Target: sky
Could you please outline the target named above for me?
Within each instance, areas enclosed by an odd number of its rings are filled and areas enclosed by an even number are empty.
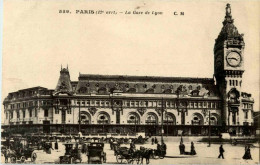
[[[49,0],[45,1],[41,0],[36,1],[28,0],[24,1],[12,0],[4,1],[3,24],[2,79],[2,100],[11,92],[30,87],[40,86],[54,89],[58,81],[61,64],[65,67],[68,65],[72,81],[78,80],[78,73],[91,74],[158,76],[212,78],[214,70],[214,58],[213,50],[216,38],[221,30],[225,14],[226,1],[142,1],[97,1],[69,0],[65,1]],[[254,109],[259,111],[259,57],[260,5],[259,1],[230,1],[234,23],[240,33],[244,33],[245,48],[244,55],[245,59],[242,90],[251,93],[255,101]],[[117,15],[101,15],[75,14],[75,10],[91,10],[118,11]],[[123,14],[127,11],[150,11],[163,12],[163,15],[149,15]],[[71,14],[59,14],[59,10],[70,10]],[[174,16],[174,12],[184,12],[184,16]]]

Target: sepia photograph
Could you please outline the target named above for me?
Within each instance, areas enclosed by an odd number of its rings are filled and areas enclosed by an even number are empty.
[[[1,164],[231,164],[259,164],[260,116],[260,19],[260,1],[192,0],[187,1],[175,0],[171,1],[147,0],[98,0],[3,0],[1,10],[2,18],[1,47],[2,69],[1,78]]]

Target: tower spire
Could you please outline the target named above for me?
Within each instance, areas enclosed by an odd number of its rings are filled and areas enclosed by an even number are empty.
[[[226,25],[228,23],[233,23],[234,21],[232,18],[231,9],[231,5],[228,3],[226,6],[226,14],[224,22],[223,20],[223,25]]]

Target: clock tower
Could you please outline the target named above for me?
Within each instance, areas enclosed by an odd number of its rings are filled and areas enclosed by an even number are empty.
[[[243,34],[240,34],[234,24],[234,20],[232,18],[231,12],[231,8],[230,4],[226,4],[226,13],[225,18],[223,22],[223,26],[220,33],[215,41],[214,52],[214,76],[223,101],[222,112],[222,124],[229,126],[238,126],[242,124],[239,118],[241,116],[242,112],[241,94],[242,78],[244,70],[244,48],[245,44],[243,38]]]

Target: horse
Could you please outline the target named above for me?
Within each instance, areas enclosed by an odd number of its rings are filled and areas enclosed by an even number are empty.
[[[140,150],[141,152],[140,153],[141,159],[141,163],[139,164],[143,164],[143,158],[147,159],[146,160],[146,164],[149,164],[150,162],[150,158],[153,153],[153,150],[152,149],[148,149],[145,148]]]

